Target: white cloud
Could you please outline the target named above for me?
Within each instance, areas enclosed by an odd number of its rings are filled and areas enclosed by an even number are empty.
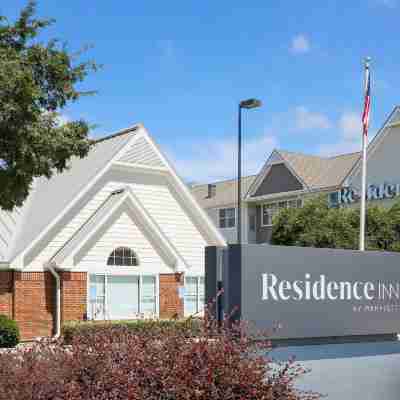
[[[355,112],[346,112],[342,114],[339,120],[339,126],[343,139],[350,140],[350,141],[355,139],[358,140],[360,136],[361,128],[362,130],[361,118],[359,114]]]
[[[355,141],[347,141],[342,139],[335,143],[327,144],[320,145],[318,153],[319,155],[329,157],[343,154],[356,152],[361,150],[360,144]]]
[[[300,130],[315,129],[329,129],[332,125],[329,119],[326,115],[317,112],[313,112],[303,106],[299,106],[295,108],[295,127]]]
[[[340,154],[355,152],[360,150],[362,136],[361,123],[361,118],[359,114],[353,111],[347,111],[342,114],[338,122],[339,134],[338,141],[321,145],[319,149],[319,154],[323,156],[332,156]]]
[[[172,150],[168,152],[171,159],[182,177],[187,181],[204,182],[209,182],[233,178],[237,172],[237,149],[236,138],[230,138],[213,141],[209,140],[193,143],[184,154],[180,152]],[[243,175],[253,174],[259,172],[263,164],[272,151],[278,144],[276,137],[267,134],[243,141]]]
[[[304,54],[309,52],[311,48],[311,45],[309,40],[306,35],[302,34],[299,34],[292,38],[291,44],[290,51],[295,54]]]

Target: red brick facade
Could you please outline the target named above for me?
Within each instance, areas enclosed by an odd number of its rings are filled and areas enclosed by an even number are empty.
[[[61,282],[61,314],[62,322],[85,319],[86,315],[87,293],[87,274],[83,272],[60,272]]]
[[[179,298],[178,288],[183,285],[183,274],[159,274],[159,310],[160,318],[168,318],[183,317],[183,313],[184,309],[183,300]]]
[[[17,322],[23,339],[31,339],[40,336],[51,336],[53,332],[53,326],[54,324],[53,317],[55,309],[55,284],[54,279],[50,272],[14,272],[14,298],[13,317]]]
[[[49,271],[41,272],[0,271],[0,314],[4,314],[16,320],[20,329],[22,340],[29,340],[37,337],[50,336],[54,333],[56,298],[55,294],[56,286],[54,278]],[[72,320],[83,320],[86,314],[87,294],[87,274],[83,272],[73,272],[61,271],[60,275],[61,281],[61,323]],[[160,318],[168,318],[183,317],[183,300],[179,298],[178,288],[183,285],[183,274],[159,274],[159,292]]]
[[[8,317],[12,317],[13,311],[13,271],[0,271],[0,314],[7,315]]]
[[[40,272],[0,271],[0,314],[4,314],[16,320],[20,329],[21,337],[24,340],[29,340],[37,337],[46,336],[51,336],[54,332],[54,319],[56,303],[55,291],[56,287],[54,278],[50,272]],[[86,304],[87,288],[86,273],[78,272],[60,272],[61,282],[61,317],[63,322],[71,320],[80,320],[84,319],[86,311]]]

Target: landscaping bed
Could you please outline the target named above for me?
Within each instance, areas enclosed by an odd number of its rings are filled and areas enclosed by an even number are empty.
[[[202,322],[198,320],[172,321],[120,321],[116,323],[86,323],[69,324],[64,329],[65,336],[55,341],[45,340],[15,352],[0,355],[0,400],[84,399],[181,400],[197,399],[202,400],[266,400],[270,399],[291,400],[316,399],[317,395],[300,392],[293,387],[296,379],[305,373],[304,369],[291,360],[274,364],[264,355],[270,348],[267,340],[255,343],[241,325],[230,326],[227,321],[221,326],[206,317]]]

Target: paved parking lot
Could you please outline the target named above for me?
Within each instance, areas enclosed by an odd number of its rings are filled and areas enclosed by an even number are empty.
[[[290,347],[278,348],[271,353],[272,357],[283,360],[294,355],[298,361],[307,368],[311,368],[311,372],[299,380],[298,387],[305,390],[313,390],[326,395],[328,400],[348,400],[352,399],[373,400],[398,400],[400,396],[400,342],[375,342],[370,343],[356,343]]]

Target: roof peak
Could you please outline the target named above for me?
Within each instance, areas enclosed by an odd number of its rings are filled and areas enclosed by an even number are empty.
[[[111,134],[101,137],[97,139],[93,139],[92,143],[95,144],[121,136],[135,131],[144,126],[142,125],[144,124],[139,123],[130,127],[123,129]]]

